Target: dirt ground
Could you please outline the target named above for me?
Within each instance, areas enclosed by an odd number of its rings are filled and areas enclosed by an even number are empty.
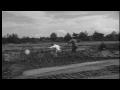
[[[120,79],[120,74],[115,74],[113,75],[108,75],[95,77],[89,78],[90,79]]]
[[[63,76],[64,76],[63,79],[67,74],[68,79],[71,75],[72,78],[74,76],[70,74],[72,73],[75,73],[88,72],[88,74],[94,73],[98,72],[96,73],[99,74],[97,73],[101,74],[94,77],[90,76],[90,77],[85,78],[85,74],[84,77],[84,79],[90,79],[88,78],[93,79],[119,79],[119,75],[118,71],[117,73],[110,73],[114,71],[115,70],[111,71],[106,70],[103,68],[110,66],[108,67],[112,66],[110,67],[114,66],[112,67],[116,66],[114,65],[119,66],[119,60],[117,59],[113,59],[115,60],[104,61],[104,60],[102,61],[90,62],[78,64],[75,64],[66,66],[58,67],[46,68],[40,69],[30,70],[23,72],[23,75],[19,77],[18,77],[15,79],[19,78],[23,79],[30,78],[37,78],[44,77],[46,79],[48,76],[50,80],[51,79],[54,77],[54,78],[56,77],[58,79],[62,79],[62,77]],[[80,77],[81,75],[82,74],[78,75],[77,75],[75,79],[77,78],[78,79],[82,79],[77,77]],[[62,76],[60,75],[62,74]],[[93,75],[95,74],[91,74]],[[103,69],[105,70],[102,70]]]

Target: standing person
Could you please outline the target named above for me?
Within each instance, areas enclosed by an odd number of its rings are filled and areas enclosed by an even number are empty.
[[[53,46],[47,48],[53,49],[51,48],[55,49],[55,54],[57,55],[60,51],[61,53],[61,46],[56,44],[52,44],[54,43],[50,44]]]
[[[79,40],[75,39],[74,35],[72,38],[68,43],[68,45],[72,43],[72,52],[76,53],[77,47],[76,42],[79,42],[77,41]]]
[[[106,46],[103,40],[99,47],[99,48],[97,49],[101,51],[106,49]]]

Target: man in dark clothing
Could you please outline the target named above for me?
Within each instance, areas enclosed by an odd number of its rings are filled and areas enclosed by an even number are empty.
[[[101,45],[100,45],[98,50],[100,50],[101,51],[106,49],[106,46],[104,42],[102,41]]]
[[[68,42],[68,45],[72,43],[72,52],[76,53],[77,47],[76,42],[78,42],[78,39],[77,41],[73,35],[72,39]]]

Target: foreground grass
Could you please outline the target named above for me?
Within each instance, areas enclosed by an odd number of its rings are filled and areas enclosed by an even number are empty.
[[[17,76],[22,75],[22,71],[23,72],[27,70],[30,70],[40,68],[50,67],[59,66],[74,64],[79,63],[87,62],[100,61],[105,60],[109,60],[112,58],[101,58],[95,59],[97,58],[93,58],[89,59],[91,58],[85,58],[87,59],[83,58],[74,57],[73,59],[69,58],[70,59],[66,58],[62,59],[63,58],[59,59],[56,57],[52,59],[46,59],[48,60],[44,59],[43,61],[38,60],[30,61],[31,62],[26,61],[22,61],[18,63],[19,62],[9,63],[7,61],[7,64],[6,62],[2,68],[2,78],[9,78],[7,79],[13,78]],[[114,57],[113,59],[115,59]]]

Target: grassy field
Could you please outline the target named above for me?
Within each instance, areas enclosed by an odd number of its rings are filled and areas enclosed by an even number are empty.
[[[23,71],[31,69],[40,68],[48,67],[59,66],[71,64],[77,63],[88,62],[94,61],[98,60],[98,61],[103,59],[108,60],[111,58],[120,58],[118,57],[103,57],[101,56],[101,52],[98,52],[97,50],[101,42],[81,42],[76,45],[78,45],[78,49],[77,54],[71,54],[71,45],[68,46],[67,43],[57,43],[59,42],[55,43],[61,45],[63,50],[65,50],[64,52],[58,55],[58,57],[57,57],[50,53],[49,52],[41,53],[41,50],[49,50],[46,48],[50,46],[50,43],[31,44],[10,44],[2,45],[2,78],[12,78],[16,76],[21,75]],[[119,42],[115,42],[109,41],[110,42],[105,42],[106,46],[107,44],[107,50],[112,51],[112,52],[118,50],[119,50]],[[22,48],[26,46],[29,46],[33,48],[35,52],[28,56],[25,55],[21,53]],[[5,53],[10,53],[10,57],[13,57],[8,59],[10,59],[13,60],[8,62],[4,61],[4,54],[7,54]],[[78,51],[81,49],[83,49],[83,51]],[[92,51],[89,50],[92,49]]]
[[[15,49],[20,50],[24,47],[26,46],[30,46],[36,49],[40,48],[40,49],[44,48],[49,47],[51,43],[40,43],[38,44],[8,44],[2,45],[2,51],[7,50],[14,50]],[[82,41],[82,42],[76,44],[80,47],[87,46],[98,46],[102,43],[100,42],[96,42],[90,41],[92,42],[86,42]],[[106,40],[105,45],[106,43],[109,48],[109,45],[117,45],[118,48],[119,42],[120,41],[107,41]],[[67,43],[57,42],[54,43],[60,45],[64,47],[65,46],[67,46]],[[116,48],[113,46],[112,46],[112,47]],[[69,46],[71,46],[70,44]]]

